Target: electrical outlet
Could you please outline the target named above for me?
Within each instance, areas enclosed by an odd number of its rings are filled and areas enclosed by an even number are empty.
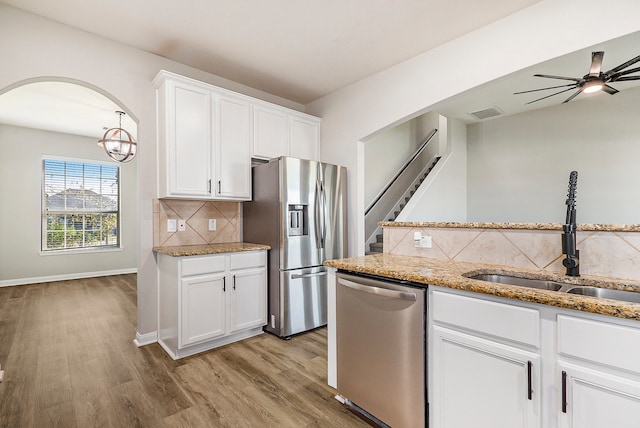
[[[176,232],[177,230],[177,224],[176,219],[168,219],[167,222],[167,232]]]
[[[186,224],[185,220],[181,219],[179,219],[177,223],[179,233],[180,232],[186,231]]]
[[[216,219],[209,219],[208,222],[208,230],[211,231],[215,231],[217,226],[216,223]]]

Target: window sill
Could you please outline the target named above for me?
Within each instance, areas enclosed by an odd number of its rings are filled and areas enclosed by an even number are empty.
[[[103,253],[124,251],[121,246],[119,247],[94,247],[88,248],[68,249],[41,251],[39,252],[40,256],[58,256],[63,255],[84,254]]]

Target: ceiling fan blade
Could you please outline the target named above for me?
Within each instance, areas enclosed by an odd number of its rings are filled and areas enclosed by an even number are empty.
[[[610,86],[605,84],[601,90],[609,94],[613,95],[619,92],[618,90]]]
[[[616,77],[623,76],[629,74],[639,71],[640,71],[640,67],[636,67],[631,69],[618,72],[613,75]]]
[[[603,51],[599,51],[595,52],[592,52],[592,60],[590,69],[589,76],[596,77],[600,75],[602,64],[604,53]]]
[[[573,87],[577,86],[574,84],[569,84],[565,85],[562,85],[549,87],[537,89],[529,90],[525,91],[515,92],[514,95],[540,91],[551,89],[555,89],[558,88],[571,86]]]
[[[626,68],[631,65],[636,64],[634,63],[640,62],[640,55],[636,57],[622,64],[621,64],[605,73],[608,77]]]
[[[578,82],[582,79],[579,78],[569,77],[558,76],[541,74],[536,74],[533,76],[537,77],[550,78],[554,79],[569,80]]]
[[[572,87],[543,97],[534,100],[526,103],[526,105],[542,100],[559,94],[565,92],[572,90],[576,86],[572,85],[571,85]]]
[[[570,101],[582,92],[582,90],[580,89],[564,101],[562,102],[565,103],[566,103]]]
[[[640,80],[640,76],[622,76],[624,77],[620,77],[615,80],[616,82],[623,81],[627,81]]]

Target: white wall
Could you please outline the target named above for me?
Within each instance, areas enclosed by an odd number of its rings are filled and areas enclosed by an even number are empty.
[[[438,126],[433,122],[437,120],[437,115],[428,113],[420,116],[368,138],[364,142],[365,179],[364,185],[365,191],[364,205],[368,206],[393,178],[400,169],[420,146],[431,131]]]
[[[0,156],[0,204],[3,208],[0,213],[0,285],[21,284],[77,276],[88,276],[92,273],[135,271],[137,254],[137,174],[136,161],[120,165],[121,226],[121,250],[73,254],[63,253],[40,255],[41,235],[41,204],[42,156],[49,155],[95,160],[103,162],[109,159],[97,145],[97,140],[91,138],[19,127],[0,125],[0,152],[11,155]]]
[[[638,165],[640,152],[640,88],[625,90],[621,82],[619,93],[614,96],[602,93],[575,99],[568,103],[516,115],[486,121],[468,126],[468,221],[489,222],[547,222],[564,223],[569,173],[573,170],[578,171],[577,201],[577,220],[581,223],[607,223],[620,224],[640,222],[640,169]]]
[[[25,81],[50,76],[65,78],[78,82],[85,82],[124,107],[129,115],[138,121],[138,154],[137,159],[139,216],[137,225],[139,236],[137,260],[138,282],[138,334],[142,335],[156,331],[157,287],[156,261],[152,251],[153,241],[153,213],[152,202],[157,193],[156,148],[156,104],[155,91],[151,83],[159,70],[163,69],[292,108],[302,110],[300,105],[233,82],[103,38],[0,4],[0,56],[3,60],[0,69],[0,94]]]
[[[426,111],[435,103],[484,83],[536,64],[577,50],[640,30],[640,2],[633,0],[616,1],[615,7],[604,7],[598,0],[543,0],[530,7],[439,47],[326,96],[307,105],[307,112],[323,118],[322,127],[321,157],[323,161],[344,165],[348,168],[350,201],[348,208],[350,236],[349,251],[351,255],[364,254],[364,196],[357,177],[363,177],[362,143],[357,143],[367,136]]]

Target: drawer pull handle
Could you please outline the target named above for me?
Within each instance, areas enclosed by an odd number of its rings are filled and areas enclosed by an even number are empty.
[[[566,371],[562,371],[562,411],[563,413],[567,413],[567,375]]]
[[[226,277],[223,277],[223,292],[226,292]]]
[[[236,275],[233,275],[233,290],[236,290]]]
[[[532,400],[533,393],[532,384],[532,374],[533,364],[531,361],[527,361],[527,383],[528,381],[527,396],[528,400]]]

